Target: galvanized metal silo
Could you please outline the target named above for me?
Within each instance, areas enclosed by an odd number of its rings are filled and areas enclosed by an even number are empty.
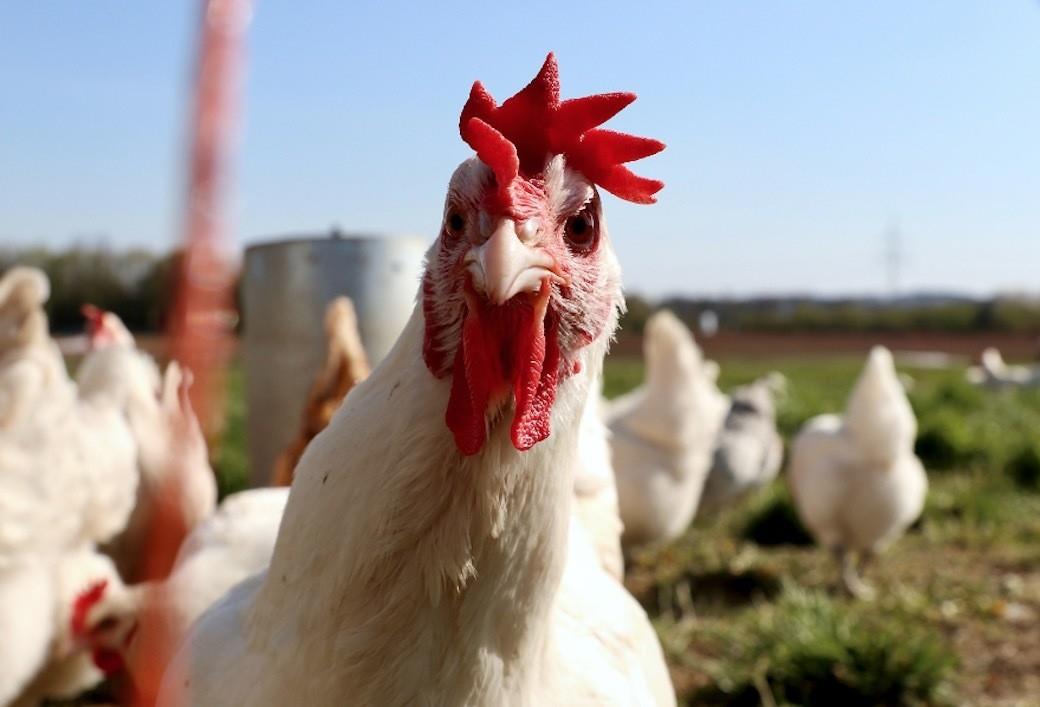
[[[274,461],[296,432],[305,398],[325,351],[323,321],[326,304],[338,295],[346,295],[354,301],[362,342],[374,367],[390,349],[412,312],[418,287],[426,241],[411,237],[342,236],[336,233],[329,237],[288,239],[248,246],[242,276],[243,345],[248,413],[248,451],[252,486],[267,485]]]

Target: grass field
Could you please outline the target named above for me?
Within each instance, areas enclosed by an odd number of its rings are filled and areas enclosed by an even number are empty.
[[[701,519],[676,543],[636,558],[626,583],[653,616],[670,661],[677,689],[688,704],[783,704],[832,705],[923,704],[1040,705],[1040,461],[1035,444],[1040,437],[1040,396],[1036,392],[982,392],[963,383],[963,372],[902,369],[914,378],[911,399],[922,427],[917,447],[930,470],[930,491],[923,519],[868,574],[880,593],[872,604],[847,600],[834,589],[836,574],[831,558],[809,544],[797,521],[782,479],[741,506],[712,519]],[[862,362],[861,357],[793,358],[722,360],[721,387],[727,389],[775,369],[789,377],[789,393],[779,408],[779,426],[788,438],[810,415],[840,410]],[[626,390],[643,378],[639,359],[623,358],[607,362],[607,391],[611,396]]]
[[[807,543],[794,514],[782,479],[739,507],[707,520],[699,520],[679,542],[635,558],[626,583],[652,616],[666,650],[680,696],[689,704],[899,705],[912,704],[1040,705],[1040,446],[1040,392],[987,392],[966,385],[961,370],[937,371],[902,369],[914,379],[911,399],[920,421],[919,451],[929,468],[931,487],[923,519],[867,575],[880,592],[873,603],[853,602],[834,591],[836,572],[830,558]],[[779,426],[788,438],[810,415],[840,410],[863,361],[860,356],[721,358],[721,388],[727,389],[775,369],[789,377],[789,393],[779,406]],[[242,371],[233,368],[229,378],[228,419],[224,441],[214,453],[223,493],[243,487],[247,475]],[[615,355],[606,367],[606,393],[612,397],[640,383],[643,375],[641,359]]]

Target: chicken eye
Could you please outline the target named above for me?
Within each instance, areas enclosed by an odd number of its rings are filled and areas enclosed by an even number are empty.
[[[458,210],[452,210],[447,217],[445,223],[447,231],[454,236],[460,236],[464,231],[466,224],[465,218]]]
[[[577,214],[568,218],[565,227],[565,235],[568,245],[574,250],[580,252],[587,252],[595,244],[598,231],[595,216],[587,207]]]

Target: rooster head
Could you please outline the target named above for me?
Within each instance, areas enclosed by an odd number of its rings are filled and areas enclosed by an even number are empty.
[[[460,165],[450,180],[439,237],[430,251],[422,289],[425,334],[423,356],[428,369],[437,377],[453,377],[445,420],[461,453],[469,456],[482,450],[489,428],[512,403],[511,443],[524,452],[550,435],[550,416],[560,380],[583,369],[582,350],[594,341],[610,338],[622,303],[619,267],[608,242],[598,187],[630,202],[651,203],[663,183],[634,175],[624,164],[661,151],[662,142],[597,128],[636,98],[632,93],[614,93],[560,101],[558,68],[551,53],[532,83],[499,106],[479,82],[475,83],[460,117],[460,135],[478,154]]]

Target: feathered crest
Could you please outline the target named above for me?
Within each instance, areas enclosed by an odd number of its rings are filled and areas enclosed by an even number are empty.
[[[475,82],[460,117],[460,131],[463,139],[494,172],[500,192],[507,196],[508,185],[520,175],[533,176],[541,172],[552,155],[564,155],[569,166],[603,189],[625,200],[646,204],[655,202],[655,195],[663,186],[663,182],[634,175],[624,164],[659,153],[665,145],[657,140],[597,128],[636,99],[633,93],[608,93],[560,101],[558,68],[554,55],[550,52],[538,74],[527,86],[499,106],[479,81]]]
[[[75,598],[70,622],[73,635],[82,636],[86,633],[88,616],[90,611],[104,596],[108,584],[108,580],[100,580],[81,593]]]

